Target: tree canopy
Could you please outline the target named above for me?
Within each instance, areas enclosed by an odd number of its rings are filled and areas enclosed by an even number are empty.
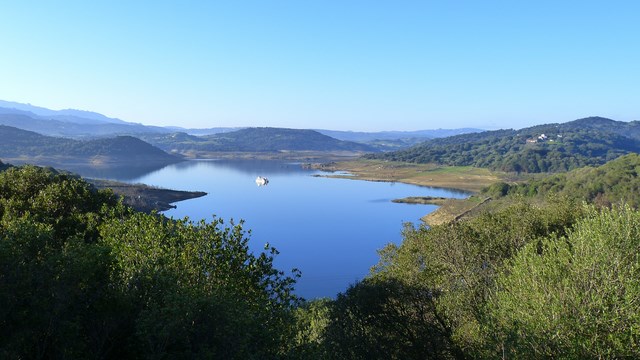
[[[561,124],[546,124],[518,130],[497,130],[430,140],[405,150],[380,154],[368,154],[365,158],[371,158],[418,163],[433,163],[454,166],[473,166],[508,172],[538,173],[543,172],[562,172],[586,166],[598,166],[618,157],[633,152],[640,152],[640,123],[636,122],[627,123],[594,117]]]
[[[262,359],[285,355],[293,326],[293,308],[299,300],[292,292],[296,274],[290,276],[272,267],[276,250],[267,246],[266,252],[255,255],[249,251],[247,234],[240,223],[227,226],[219,219],[194,223],[186,219],[174,221],[161,216],[139,213],[124,207],[110,192],[97,190],[80,178],[33,166],[12,167],[0,173],[0,358],[213,358]]]

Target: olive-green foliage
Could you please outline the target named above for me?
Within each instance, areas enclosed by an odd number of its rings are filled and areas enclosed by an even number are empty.
[[[96,190],[79,178],[27,165],[0,172],[0,358],[193,358],[266,359],[288,355],[290,339],[294,337],[293,311],[298,299],[291,293],[296,280],[273,268],[274,248],[255,256],[249,250],[241,224],[226,227],[216,218],[211,223],[168,220],[160,216],[137,213],[125,208],[108,192]]]
[[[290,354],[292,358],[309,359],[326,359],[332,351],[328,351],[326,345],[326,336],[325,338],[326,329],[330,322],[330,308],[333,300],[326,298],[322,298],[303,303],[295,309],[296,329],[295,341],[291,344],[292,348]]]
[[[56,238],[64,239],[73,236],[79,236],[88,241],[97,241],[97,232],[98,218],[103,206],[115,206],[117,202],[110,191],[97,191],[92,186],[76,176],[58,173],[54,170],[31,166],[10,168],[0,173],[0,212],[3,222],[9,222],[22,218],[28,218],[31,222],[47,224],[51,226]]]
[[[145,353],[151,357],[169,356],[174,357],[215,356],[224,358],[259,359],[275,356],[285,342],[292,321],[291,310],[296,301],[293,291],[294,280],[271,266],[275,249],[269,248],[271,255],[252,256],[241,224],[225,228],[221,219],[215,219],[209,223],[193,223],[186,220],[173,221],[136,212],[125,220],[115,219],[106,222],[102,227],[103,240],[112,250],[115,259],[117,283],[141,310],[135,332]]]
[[[497,352],[502,352],[510,358],[640,358],[640,213],[629,208],[615,208],[610,210],[590,211],[588,216],[564,237],[550,237],[538,244],[530,243],[510,261],[508,266],[502,270],[497,282],[497,289],[489,301],[489,314],[486,324],[490,331],[488,338],[493,340]]]
[[[110,193],[96,190],[78,178],[31,166],[13,168],[0,172],[0,357],[16,358],[27,357],[68,357],[73,358],[101,353],[103,345],[100,326],[105,326],[118,317],[114,309],[118,296],[110,291],[108,266],[112,263],[108,248],[99,243],[98,229],[104,206],[119,207]]]
[[[636,208],[640,205],[640,155],[634,153],[620,157],[596,168],[586,167],[562,174],[558,174],[516,185],[510,185],[499,183],[492,186],[484,191],[492,196],[512,194],[527,196],[546,196],[553,194],[570,197],[579,200],[606,206],[618,203],[624,203]]]
[[[367,155],[367,158],[374,158],[419,163],[434,163],[455,166],[473,166],[509,172],[537,173],[542,172],[562,172],[586,166],[597,166],[625,154],[640,151],[640,123],[636,122],[626,123],[597,117],[582,119],[562,124],[546,124],[518,130],[497,130],[430,140],[408,149],[380,154]],[[526,141],[536,139],[543,134],[548,138],[531,144]]]
[[[451,330],[444,320],[435,309],[436,304],[435,300],[440,294],[427,287],[412,286],[395,279],[367,279],[352,286],[344,293],[339,295],[331,307],[330,315],[331,321],[325,331],[325,346],[328,359],[438,359],[461,358],[461,353],[451,341]]]
[[[551,199],[538,206],[522,197],[519,202],[497,211],[484,213],[465,221],[432,227],[406,228],[401,246],[390,245],[380,251],[380,261],[370,277],[352,286],[329,305],[330,319],[323,336],[326,353],[337,358],[403,358],[410,359],[443,358],[640,358],[640,213],[628,207],[597,208],[577,204],[565,198]]]
[[[432,227],[405,227],[403,243],[399,246],[390,245],[380,251],[380,260],[370,278],[355,285],[339,296],[332,306],[331,321],[326,331],[326,345],[341,358],[368,358],[372,357],[417,359],[428,358],[494,357],[485,334],[485,306],[504,263],[528,244],[536,244],[540,238],[552,234],[563,235],[582,215],[582,208],[565,199],[555,200],[544,206],[537,206],[523,199],[509,207],[492,213],[487,212],[469,220]]]
[[[496,212],[482,214],[468,221],[433,227],[416,229],[407,228],[403,244],[386,258],[375,276],[395,279],[409,285],[427,288],[438,294],[435,300],[435,312],[445,319],[447,326],[451,328],[451,338],[463,351],[473,353],[482,347],[483,339],[479,332],[482,324],[483,307],[497,272],[506,260],[510,258],[524,246],[535,241],[540,237],[555,233],[563,234],[580,216],[580,208],[568,201],[560,200],[542,207],[523,201]]]
[[[380,251],[380,261],[368,278],[354,285],[327,305],[329,321],[317,338],[321,339],[320,354],[326,358],[390,358],[415,359],[438,358],[639,358],[640,314],[640,272],[640,213],[628,208],[597,211],[581,202],[588,201],[603,205],[627,201],[637,207],[639,156],[631,153],[597,169],[587,168],[522,185],[497,184],[485,191],[493,197],[509,197],[500,201],[501,207],[494,207],[465,220],[432,227],[405,227],[402,245],[389,245]],[[532,199],[524,189],[537,189]]]

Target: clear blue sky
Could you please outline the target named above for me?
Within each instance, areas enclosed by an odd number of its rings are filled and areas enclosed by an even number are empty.
[[[640,120],[640,1],[488,1],[320,0],[146,1],[122,0],[74,1],[19,1],[0,3],[0,99],[34,104],[54,109],[71,108],[96,111],[117,118],[147,124],[192,127],[236,126],[268,126],[373,131],[468,127],[497,128],[519,128],[540,123],[568,121],[594,114],[625,121]]]

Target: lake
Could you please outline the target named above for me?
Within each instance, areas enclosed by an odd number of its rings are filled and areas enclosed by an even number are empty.
[[[164,212],[168,217],[181,218],[187,216],[193,220],[210,219],[214,215],[225,220],[245,220],[244,228],[251,230],[250,245],[254,252],[262,251],[265,243],[269,243],[280,251],[275,261],[276,267],[287,272],[293,268],[301,269],[302,275],[296,286],[297,294],[308,299],[319,297],[332,297],[366,275],[378,259],[376,251],[388,243],[401,243],[403,224],[407,222],[418,224],[421,217],[434,210],[437,206],[391,203],[392,199],[414,196],[467,197],[468,193],[453,190],[422,187],[398,183],[375,182],[317,177],[312,175],[327,174],[314,170],[303,169],[300,164],[267,160],[193,160],[172,165],[135,177],[115,175],[106,177],[134,183],[143,183],[172,189],[206,191],[208,196],[176,203],[177,208]],[[270,180],[267,186],[256,186],[256,176],[265,176]]]

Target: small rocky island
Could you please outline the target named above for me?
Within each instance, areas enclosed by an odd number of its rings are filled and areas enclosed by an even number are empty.
[[[392,202],[396,203],[419,204],[428,204],[441,206],[449,199],[444,197],[437,197],[426,196],[422,197],[407,197],[399,199],[392,200]]]

